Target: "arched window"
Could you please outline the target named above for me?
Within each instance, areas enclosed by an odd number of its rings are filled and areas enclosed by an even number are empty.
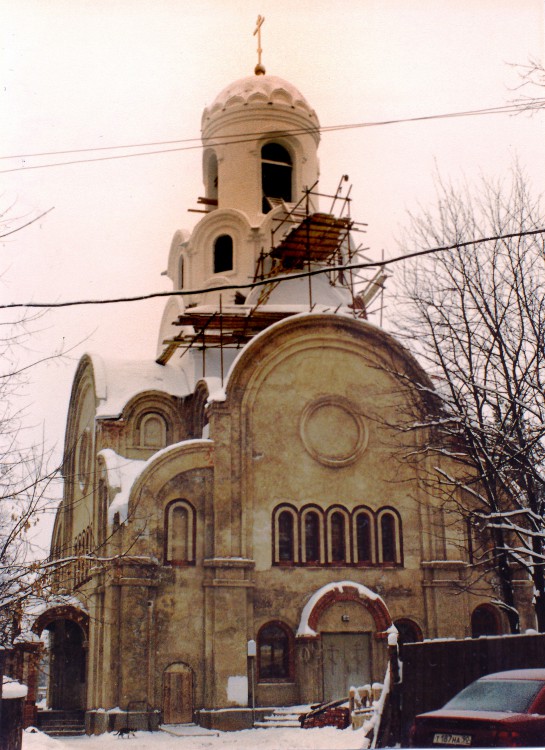
[[[355,517],[355,527],[354,529],[356,553],[355,558],[358,564],[371,564],[374,562],[373,547],[373,526],[372,517],[370,513],[366,511],[359,511]]]
[[[215,274],[233,270],[233,240],[231,236],[226,234],[223,234],[216,238],[214,245],[213,268]]]
[[[166,510],[166,527],[165,532],[166,546],[165,563],[170,564],[193,564],[195,560],[195,515],[193,507],[186,501],[178,500],[169,504]]]
[[[270,623],[263,626],[260,630],[257,638],[258,652],[257,656],[258,664],[258,677],[259,681],[289,680],[292,678],[293,665],[291,644],[293,636],[286,625],[279,623]]]
[[[394,621],[394,622],[399,634],[399,643],[406,643],[421,642],[423,639],[423,635],[421,629],[415,622],[408,618],[400,618]]]
[[[305,563],[320,563],[320,553],[321,525],[320,518],[317,512],[313,511],[308,511],[304,516],[304,545]]]
[[[284,511],[279,515],[278,526],[278,534],[279,536],[278,549],[279,562],[294,562],[294,516],[288,511]]]
[[[292,564],[298,562],[297,516],[297,512],[292,506],[286,505],[276,507],[273,513],[273,560],[275,564]]]
[[[345,514],[339,511],[335,511],[330,515],[329,524],[329,531],[330,543],[329,548],[330,552],[329,559],[329,563],[343,563],[347,562],[347,548],[346,519]]]
[[[401,564],[401,523],[397,514],[389,510],[384,510],[379,514],[378,525],[379,551],[379,562],[383,564],[390,565]]]
[[[262,169],[263,213],[267,213],[271,210],[271,206],[267,199],[272,198],[282,199],[287,202],[292,202],[292,160],[290,155],[284,147],[276,143],[268,143],[262,147],[261,151]]]
[[[138,443],[141,447],[159,449],[167,446],[167,425],[164,418],[160,415],[156,413],[146,413],[140,419],[138,425]]]
[[[501,622],[498,610],[492,605],[484,604],[476,607],[471,616],[471,634],[473,638],[477,638],[481,636],[490,635],[500,635],[502,632]]]

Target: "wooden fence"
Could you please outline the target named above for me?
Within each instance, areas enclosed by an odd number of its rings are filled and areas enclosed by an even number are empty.
[[[397,740],[407,747],[407,733],[413,719],[417,714],[439,708],[464,687],[482,675],[505,670],[520,668],[545,667],[545,634],[526,634],[458,640],[438,640],[419,643],[405,644],[400,647],[400,654],[402,674],[399,697],[399,718],[394,723],[401,735]]]

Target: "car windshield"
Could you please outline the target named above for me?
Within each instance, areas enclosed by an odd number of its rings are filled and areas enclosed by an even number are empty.
[[[492,680],[478,680],[464,689],[447,703],[443,708],[450,709],[513,712],[517,713],[526,711],[539,691],[543,686],[544,682],[533,680],[510,680],[506,679]]]

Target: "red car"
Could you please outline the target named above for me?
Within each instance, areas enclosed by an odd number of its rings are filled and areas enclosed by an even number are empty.
[[[410,732],[410,747],[426,748],[443,747],[545,747],[545,669],[521,669],[491,674],[478,679],[456,695],[441,709],[418,715],[415,719]]]

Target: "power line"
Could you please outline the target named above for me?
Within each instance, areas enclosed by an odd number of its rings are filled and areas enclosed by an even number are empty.
[[[144,148],[177,144],[192,144],[163,149],[107,156],[100,156],[43,164],[21,166],[0,170],[0,174],[102,161],[130,158],[197,149],[222,145],[230,145],[256,141],[263,137],[263,131],[252,131],[242,134],[240,138],[228,140],[230,136],[216,136],[212,142],[202,145],[200,137],[194,138],[112,146],[107,146],[12,155],[0,156],[0,160],[23,159],[125,149]],[[528,110],[528,104],[521,102],[487,108],[413,117],[328,126],[312,127],[283,131],[283,135],[301,135],[319,132],[324,133],[354,129],[377,127],[399,124],[495,114],[506,114],[522,112]],[[545,99],[536,99],[533,103],[533,109],[545,106]]]
[[[77,306],[114,304],[141,301],[157,298],[179,296],[192,296],[204,293],[254,288],[273,283],[275,284],[285,281],[340,271],[375,268],[388,266],[402,261],[435,253],[467,247],[486,242],[545,234],[545,228],[490,236],[412,252],[384,260],[332,266],[328,266],[310,271],[304,271],[283,276],[275,276],[267,279],[245,283],[227,284],[188,290],[176,290],[140,295],[99,300],[78,300],[65,302],[47,303],[15,303],[1,304],[0,309],[25,308],[61,308]]]

